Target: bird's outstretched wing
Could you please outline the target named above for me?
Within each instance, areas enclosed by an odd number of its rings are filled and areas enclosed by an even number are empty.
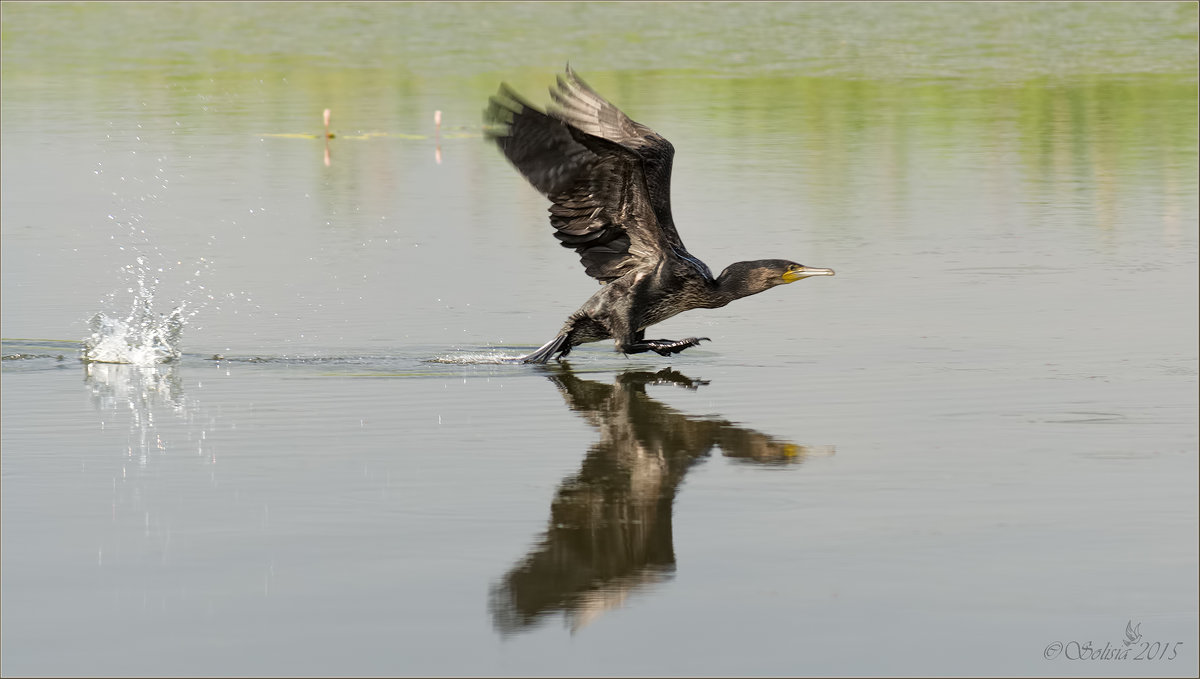
[[[670,207],[670,182],[675,149],[669,141],[648,127],[634,121],[585,83],[568,65],[565,76],[557,76],[557,89],[551,89],[550,93],[555,105],[550,111],[551,115],[584,132],[616,143],[637,153],[642,162],[649,200],[666,238],[673,245],[683,247],[674,225]]]
[[[489,135],[526,179],[553,202],[549,218],[562,245],[577,250],[588,275],[608,283],[635,268],[679,253],[688,258],[670,219],[669,182],[673,148],[665,139],[633,121],[583,83],[568,68],[566,80],[559,78],[559,90],[551,92],[558,105],[547,112],[539,111],[504,84],[491,100],[484,118],[494,126]]]

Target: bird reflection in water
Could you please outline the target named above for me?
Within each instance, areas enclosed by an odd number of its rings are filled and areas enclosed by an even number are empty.
[[[685,415],[646,395],[646,385],[671,384],[694,390],[706,384],[668,368],[656,372],[634,371],[620,373],[612,384],[580,379],[565,362],[547,371],[569,406],[599,430],[602,437],[588,451],[577,474],[563,480],[552,503],[548,530],[531,552],[491,588],[489,606],[495,628],[505,636],[531,628],[546,616],[561,611],[573,633],[605,611],[620,605],[631,593],[671,578],[675,569],[672,530],[672,506],[683,477],[716,446],[725,456],[750,463],[770,465],[792,465],[813,454],[831,454],[832,446],[809,447],[797,445],[721,419]]]

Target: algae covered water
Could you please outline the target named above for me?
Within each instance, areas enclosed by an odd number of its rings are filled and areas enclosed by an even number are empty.
[[[318,4],[8,4],[3,6],[0,197],[2,353],[2,670],[5,675],[571,674],[837,675],[894,674],[1190,675],[1197,673],[1197,23],[1194,3]],[[776,256],[837,269],[836,278],[803,282],[661,324],[657,336],[713,338],[675,357],[622,356],[600,342],[544,367],[506,362],[539,346],[596,287],[546,224],[546,204],[483,138],[481,111],[502,80],[536,100],[567,61],[595,88],[676,146],[672,209],[687,248],[716,271],[734,261]],[[335,137],[322,140],[325,108]]]

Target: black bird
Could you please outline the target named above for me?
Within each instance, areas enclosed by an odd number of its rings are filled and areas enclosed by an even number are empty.
[[[612,338],[618,351],[628,354],[652,351],[667,357],[709,338],[645,339],[645,329],[689,309],[722,307],[733,300],[808,277],[835,275],[832,269],[807,267],[789,260],[769,259],[733,263],[715,278],[708,267],[685,249],[671,217],[669,189],[674,148],[665,138],[631,119],[582,81],[568,65],[551,94],[554,104],[545,112],[539,111],[504,83],[485,111],[489,134],[516,169],[554,204],[548,209],[557,240],[578,253],[588,275],[599,280],[603,287],[570,316],[556,337],[521,360],[527,363],[544,363],[555,354],[566,356],[575,345]]]

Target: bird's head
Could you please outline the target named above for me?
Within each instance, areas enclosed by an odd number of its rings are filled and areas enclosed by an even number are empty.
[[[738,297],[755,294],[776,286],[815,276],[833,276],[833,269],[809,267],[787,260],[768,259],[733,263],[723,271],[717,279],[719,285]]]

